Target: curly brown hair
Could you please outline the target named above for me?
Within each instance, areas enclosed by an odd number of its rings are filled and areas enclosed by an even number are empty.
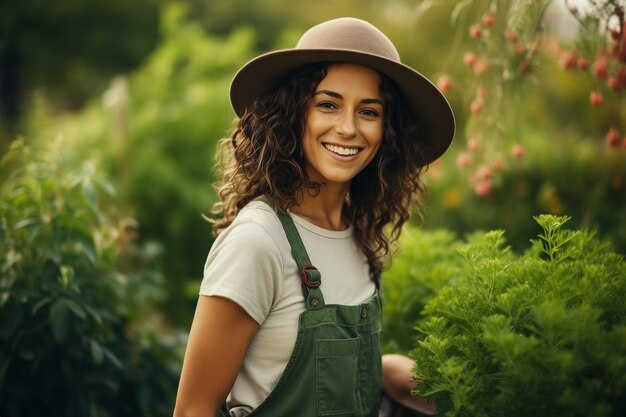
[[[241,117],[229,138],[222,140],[219,146],[218,160],[222,178],[216,187],[220,201],[214,205],[212,212],[221,217],[212,221],[216,235],[230,225],[240,210],[251,201],[259,197],[264,197],[274,202],[277,207],[286,210],[296,205],[299,192],[318,193],[322,184],[310,181],[306,172],[301,142],[307,106],[318,85],[326,75],[330,63],[319,63],[302,67],[284,78],[280,82],[265,89]],[[413,210],[420,213],[426,188],[420,177],[425,165],[421,149],[418,126],[410,119],[406,101],[393,82],[381,73],[380,90],[384,104],[384,131],[380,150],[370,164],[351,181],[344,211],[345,218],[353,224],[355,238],[367,257],[371,273],[377,277],[382,271],[390,251],[390,246],[399,236],[402,226],[409,218]]]

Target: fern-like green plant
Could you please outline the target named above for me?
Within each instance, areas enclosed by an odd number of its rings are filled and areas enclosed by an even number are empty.
[[[415,394],[435,399],[441,415],[461,417],[470,416],[500,417],[531,416],[623,416],[626,412],[626,280],[626,264],[622,256],[611,251],[609,246],[589,232],[565,230],[563,226],[569,219],[564,216],[543,215],[534,218],[543,230],[523,256],[508,251],[502,231],[475,235],[460,252],[464,264],[454,266],[457,276],[426,304],[423,311],[424,316],[418,324],[420,339],[411,354],[416,360],[415,375],[424,382],[416,386]]]
[[[445,230],[433,231],[426,231],[408,224],[403,230],[400,241],[401,250],[394,256],[391,268],[383,274],[382,280],[383,292],[385,301],[383,319],[385,351],[395,353],[407,353],[415,346],[415,333],[406,330],[415,326],[427,301],[431,298],[445,285],[454,280],[458,269],[463,261],[456,251],[461,249],[462,244],[453,233]]]

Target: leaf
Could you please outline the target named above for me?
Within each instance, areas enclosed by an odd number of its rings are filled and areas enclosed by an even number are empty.
[[[82,240],[78,242],[78,246],[82,249],[82,253],[87,259],[91,265],[95,265],[97,259],[96,250],[93,244],[93,241],[86,241]]]
[[[30,226],[39,222],[39,219],[35,218],[27,218],[17,222],[13,225],[13,229],[16,230]]]
[[[50,316],[51,326],[54,338],[58,341],[63,341],[67,333],[69,326],[69,308],[67,304],[62,302],[62,300],[59,300],[53,304],[50,310]]]
[[[48,297],[46,297],[38,302],[33,308],[31,312],[31,315],[35,315],[42,307],[50,303],[51,301],[52,300]]]
[[[86,304],[86,305],[83,306],[86,310],[93,318],[96,322],[98,324],[102,324],[103,322],[102,317],[100,313],[90,306]]]
[[[65,303],[72,312],[77,316],[82,319],[86,319],[86,313],[84,309],[77,303],[74,301],[70,299],[62,299],[61,302]]]
[[[121,369],[123,368],[123,364],[121,362],[109,349],[102,347],[102,350],[104,354],[116,367]]]
[[[102,363],[104,357],[104,353],[102,348],[98,342],[92,339],[90,341],[90,347],[92,358],[93,358],[95,363],[98,364]]]
[[[72,266],[68,265],[62,265],[60,269],[61,274],[60,276],[60,280],[64,287],[67,288],[72,282],[74,278],[75,274],[74,268]]]
[[[115,196],[116,192],[115,188],[111,182],[109,181],[104,177],[100,176],[94,176],[93,180],[96,185],[109,196]]]

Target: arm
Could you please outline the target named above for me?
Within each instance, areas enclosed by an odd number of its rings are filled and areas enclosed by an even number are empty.
[[[405,356],[397,354],[387,354],[382,356],[382,390],[392,399],[403,406],[427,415],[434,415],[437,410],[436,405],[428,400],[411,395],[412,388],[421,382],[415,380],[411,370],[415,364],[413,360]]]
[[[260,325],[254,320],[238,305],[229,299],[213,296],[200,296],[191,328],[181,374],[173,417],[214,417],[230,391],[240,369],[247,349]]]

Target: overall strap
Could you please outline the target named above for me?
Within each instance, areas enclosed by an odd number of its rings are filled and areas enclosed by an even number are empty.
[[[323,296],[320,289],[321,281],[321,275],[318,269],[312,265],[300,236],[292,219],[285,211],[278,209],[277,214],[285,232],[291,247],[293,256],[297,264],[302,284],[303,292],[306,303],[307,310],[313,310],[321,308],[325,305]]]

